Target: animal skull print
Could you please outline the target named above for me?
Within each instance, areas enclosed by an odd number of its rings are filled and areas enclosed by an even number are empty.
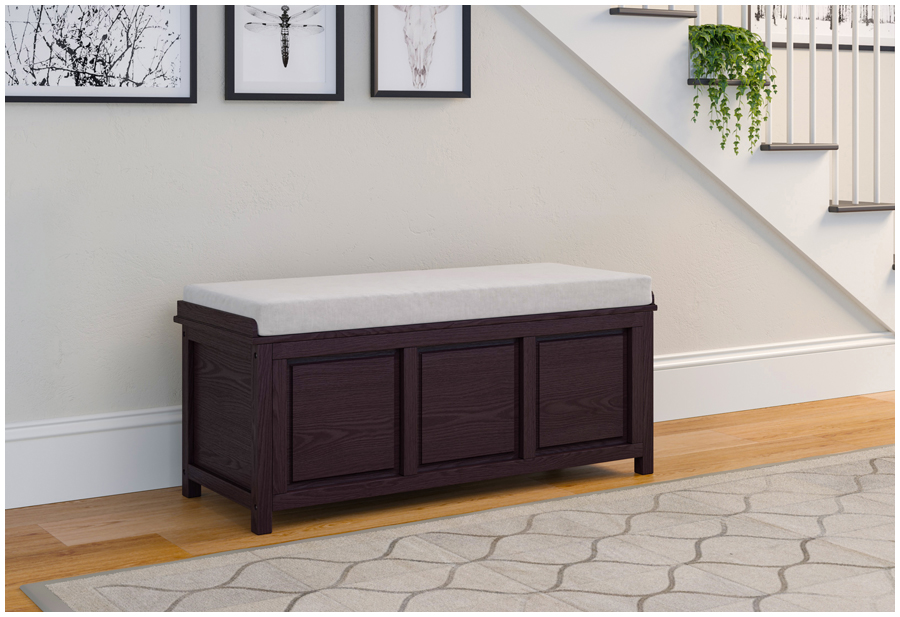
[[[418,89],[425,86],[432,59],[433,48],[437,34],[436,15],[447,9],[448,5],[429,6],[425,5],[394,5],[396,9],[405,13],[405,20],[403,30],[407,47],[409,64],[411,69],[413,86]]]

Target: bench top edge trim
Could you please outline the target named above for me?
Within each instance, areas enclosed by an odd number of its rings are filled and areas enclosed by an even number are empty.
[[[178,313],[173,320],[177,323],[187,326],[198,324],[212,326],[246,338],[254,344],[264,344],[361,336],[459,328],[481,325],[495,325],[559,319],[565,319],[653,311],[658,310],[654,296],[650,304],[635,306],[524,315],[438,322],[409,324],[318,332],[260,336],[254,319],[195,304],[182,300],[178,301]]]

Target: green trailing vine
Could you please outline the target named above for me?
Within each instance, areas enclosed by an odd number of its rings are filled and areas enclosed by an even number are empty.
[[[733,26],[709,24],[689,27],[692,73],[695,78],[709,78],[708,86],[695,83],[694,112],[692,121],[696,123],[700,110],[700,95],[705,87],[710,104],[709,121],[711,130],[718,130],[722,137],[720,146],[724,150],[731,137],[735,154],[739,153],[740,133],[745,116],[742,105],[746,107],[749,118],[747,137],[751,153],[759,140],[761,123],[768,119],[767,108],[777,90],[774,79],[775,72],[771,64],[771,54],[760,37],[746,29]],[[740,80],[733,104],[729,100],[726,89],[728,80]]]

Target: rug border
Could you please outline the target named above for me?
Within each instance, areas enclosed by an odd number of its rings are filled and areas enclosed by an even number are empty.
[[[356,534],[446,520],[552,501],[562,501],[592,495],[604,495],[628,490],[647,489],[664,486],[671,483],[688,481],[730,474],[740,474],[779,465],[811,462],[819,459],[833,457],[844,457],[874,450],[887,450],[896,448],[894,443],[844,452],[820,455],[787,461],[768,463],[753,466],[655,482],[612,488],[603,490],[492,508],[471,512],[450,515],[417,521],[381,526],[336,534],[317,536],[286,542],[219,552],[172,561],[110,570],[63,578],[37,582],[21,585],[20,588],[42,612],[76,612],[49,589],[48,585],[107,574],[155,567],[169,563],[183,562],[236,553],[258,550],[270,547],[295,544],[329,537],[348,536]]]

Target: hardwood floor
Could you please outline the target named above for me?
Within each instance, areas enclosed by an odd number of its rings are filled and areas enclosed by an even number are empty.
[[[39,610],[19,589],[21,584],[127,567],[153,564],[213,553],[420,520],[624,486],[643,484],[894,443],[894,392],[874,394],[665,422],[655,424],[656,473],[651,476],[633,475],[631,460],[334,504],[276,513],[272,535],[256,536],[249,532],[249,511],[205,489],[201,499],[182,499],[180,487],[39,506],[6,511],[6,611]]]

